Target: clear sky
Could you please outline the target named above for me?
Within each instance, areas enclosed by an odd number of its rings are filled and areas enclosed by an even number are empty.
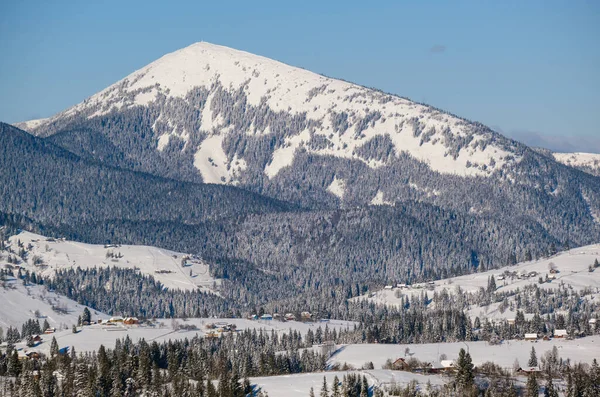
[[[483,123],[505,134],[558,149],[600,151],[600,0],[568,0],[388,1],[235,1],[78,1],[0,0],[0,121],[13,122],[49,116],[77,103],[163,55],[198,41],[206,41],[248,51],[333,77],[337,77],[421,101]]]

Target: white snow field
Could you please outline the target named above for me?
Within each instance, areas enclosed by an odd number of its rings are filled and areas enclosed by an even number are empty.
[[[156,319],[153,326],[141,325],[117,325],[95,324],[79,328],[80,332],[73,334],[71,329],[60,331],[54,334],[60,347],[74,346],[77,352],[97,351],[100,345],[114,349],[116,339],[128,336],[134,343],[142,338],[149,342],[154,341],[159,342],[186,338],[190,339],[196,336],[203,337],[213,330],[207,328],[208,324],[222,325],[235,324],[238,332],[248,329],[263,330],[270,333],[274,332],[280,335],[295,330],[305,335],[310,328],[314,331],[320,326],[324,329],[326,325],[331,329],[341,330],[354,327],[354,322],[332,320],[327,322],[304,323],[295,321],[283,322],[272,320],[258,320],[215,318],[196,318],[192,319]],[[52,334],[34,349],[43,352],[49,352]],[[108,318],[104,315],[95,316],[92,310],[92,320],[99,318]],[[180,329],[181,326],[189,327],[195,325],[197,329]]]
[[[59,329],[71,327],[73,324],[77,324],[78,317],[83,311],[85,307],[65,297],[52,292],[48,292],[44,286],[34,285],[24,286],[22,282],[13,278],[9,278],[0,289],[0,327],[5,329],[9,326],[14,326],[19,327],[29,319],[39,319],[41,325],[46,318],[51,327]],[[90,308],[93,317],[105,319],[111,317]]]
[[[574,153],[552,153],[555,160],[566,165],[573,166],[578,166],[589,167],[593,169],[600,170],[600,154],[594,153],[585,153],[578,152]]]
[[[526,366],[530,356],[531,348],[535,348],[538,358],[542,357],[546,351],[551,351],[555,345],[562,359],[570,359],[572,363],[591,363],[594,359],[600,359],[600,334],[572,340],[555,338],[548,341],[540,340],[536,342],[511,340],[505,341],[499,345],[491,345],[484,341],[472,342],[462,342],[431,344],[355,344],[343,346],[330,358],[329,363],[342,365],[345,363],[355,368],[360,368],[367,362],[373,362],[375,368],[380,370],[388,358],[394,361],[399,358],[413,358],[426,362],[440,362],[440,355],[445,354],[448,360],[456,360],[461,348],[469,351],[475,366],[491,361],[504,368],[511,371],[516,358],[522,367]],[[404,353],[409,347],[409,354]]]
[[[440,376],[434,375],[424,375],[401,371],[381,370],[364,370],[360,371],[337,371],[308,373],[278,376],[250,378],[251,383],[271,397],[304,397],[308,396],[311,386],[314,389],[315,395],[319,395],[323,381],[323,377],[327,378],[328,387],[330,392],[334,377],[337,375],[341,383],[344,375],[354,373],[366,376],[370,386],[376,385],[379,386],[388,385],[394,383],[401,385],[407,384],[413,380],[417,381],[420,385],[425,385],[429,380],[433,386],[444,384],[446,379]]]
[[[520,263],[515,265],[473,274],[435,281],[433,285],[429,284],[419,284],[400,288],[395,284],[393,288],[380,290],[352,299],[359,300],[365,299],[379,304],[394,305],[400,305],[402,296],[420,295],[424,292],[428,293],[430,299],[435,291],[440,292],[444,289],[451,293],[459,286],[465,292],[474,292],[487,287],[488,278],[494,275],[498,292],[522,289],[527,285],[535,284],[544,289],[556,289],[562,283],[579,291],[590,288],[592,292],[590,299],[600,298],[600,268],[593,272],[588,272],[588,268],[597,258],[600,262],[600,244],[596,244],[572,249],[568,251],[562,252],[549,258]],[[499,302],[486,307],[476,307],[471,309],[468,314],[475,316],[483,315],[488,318],[514,318],[515,313],[508,310],[501,314],[497,309]],[[545,279],[546,275],[556,278],[548,282],[539,285],[538,281],[540,276]],[[550,267],[555,268],[558,272],[551,276]],[[526,277],[521,274],[529,274],[534,271],[536,276]],[[516,273],[515,277],[507,276],[505,272]]]
[[[33,133],[44,124],[83,113],[90,118],[118,109],[149,105],[161,95],[183,99],[195,87],[206,87],[210,92],[202,116],[201,129],[213,136],[199,149],[194,163],[209,181],[219,183],[235,183],[235,173],[226,171],[225,167],[234,165],[235,160],[229,159],[215,167],[206,163],[209,148],[214,162],[221,162],[221,140],[228,132],[226,124],[220,115],[211,113],[215,82],[231,92],[243,89],[250,105],[257,106],[263,101],[275,112],[284,111],[293,114],[305,113],[307,119],[321,124],[313,130],[315,135],[329,138],[331,145],[325,148],[313,148],[307,144],[312,138],[303,132],[287,140],[288,148],[275,153],[270,164],[265,167],[265,174],[270,178],[276,175],[280,169],[292,163],[297,148],[302,148],[313,153],[358,160],[373,168],[381,166],[383,162],[360,157],[355,150],[376,136],[388,135],[392,142],[397,156],[404,152],[428,164],[432,169],[441,173],[466,176],[489,175],[506,164],[520,161],[521,156],[492,140],[481,145],[492,133],[479,131],[471,124],[457,117],[400,97],[321,75],[254,54],[204,42],[199,42],[164,56],[73,107],[46,120],[18,123]],[[173,134],[187,142],[191,133],[181,121],[161,114],[159,118],[173,129],[157,138],[157,150],[161,150]],[[449,154],[446,137],[465,139],[472,137],[456,158]],[[338,133],[331,117],[332,112],[348,114],[348,133]],[[267,134],[269,128],[260,131],[252,124],[246,132],[250,134]],[[417,131],[413,122],[418,119],[423,129]],[[428,136],[425,140],[421,135],[421,131]],[[214,134],[220,134],[220,139],[215,138]]]
[[[189,255],[149,246],[127,245],[106,247],[102,245],[95,245],[63,240],[49,239],[43,236],[28,232],[22,232],[17,235],[11,236],[9,240],[15,252],[19,240],[26,248],[30,243],[32,247],[26,262],[19,264],[26,269],[45,276],[53,276],[56,270],[73,268],[114,267],[135,269],[143,274],[150,275],[162,283],[164,287],[171,289],[190,290],[201,289],[207,292],[214,292],[213,283],[221,283],[209,275],[209,265],[200,259]],[[40,257],[43,262],[42,266],[32,264],[35,256]],[[111,253],[119,257],[107,257],[107,253]],[[186,266],[181,266],[183,260]],[[4,263],[0,259],[0,266]]]

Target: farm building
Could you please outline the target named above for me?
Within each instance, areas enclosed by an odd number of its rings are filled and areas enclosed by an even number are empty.
[[[537,333],[527,333],[524,335],[524,339],[530,341],[534,341],[538,339],[538,337]]]
[[[564,338],[568,336],[567,334],[567,330],[563,329],[556,329],[554,332],[554,337],[557,338]]]

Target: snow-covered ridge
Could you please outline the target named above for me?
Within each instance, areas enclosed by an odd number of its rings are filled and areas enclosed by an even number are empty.
[[[600,154],[592,153],[583,153],[580,152],[576,153],[552,153],[555,160],[561,163],[569,166],[576,167],[589,168],[598,172],[600,172]]]
[[[313,153],[360,160],[373,169],[386,164],[386,160],[370,159],[356,152],[375,137],[389,136],[395,156],[405,152],[429,165],[433,171],[464,176],[487,175],[509,163],[519,161],[520,157],[511,152],[510,142],[486,129],[435,109],[396,96],[320,75],[260,56],[221,46],[200,42],[166,55],[68,110],[30,128],[34,133],[54,121],[80,115],[90,118],[115,110],[158,103],[163,98],[178,98],[183,100],[194,88],[201,87],[209,90],[209,97],[201,110],[202,120],[200,129],[213,135],[225,135],[232,131],[212,104],[217,86],[232,92],[244,92],[247,105],[257,107],[265,103],[271,111],[306,116],[307,120],[314,122],[310,132],[306,131],[286,138],[287,147],[276,149],[264,172],[271,179],[283,168],[290,165],[297,150],[301,148]],[[212,145],[199,147],[194,163],[200,173],[212,182],[235,183],[244,166],[232,167],[233,159],[226,159],[225,164],[216,166],[208,161],[207,147]],[[160,115],[161,122],[169,124],[169,131],[157,138],[157,150],[162,150],[175,134],[187,143],[191,134],[199,131],[187,131],[181,120],[175,117],[167,118]],[[253,135],[271,133],[268,126],[260,130],[251,126],[246,133]],[[223,154],[217,149],[212,158],[222,159]],[[310,145],[318,138],[326,145]]]

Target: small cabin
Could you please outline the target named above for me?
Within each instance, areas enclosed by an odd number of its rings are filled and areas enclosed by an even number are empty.
[[[395,370],[407,370],[410,368],[409,367],[405,359],[403,358],[399,358],[393,362],[392,365],[392,369]]]
[[[527,333],[524,335],[524,339],[527,341],[535,341],[539,338],[538,337],[537,333]]]
[[[285,320],[288,321],[292,321],[296,320],[296,316],[294,314],[290,313],[286,313],[284,317]]]
[[[508,318],[507,321],[509,325],[515,325],[515,320],[516,322],[515,318]]]
[[[590,322],[588,322],[590,326],[595,326],[597,322],[597,319],[595,318],[593,318],[588,321]]]
[[[259,318],[262,320],[273,320],[273,316],[270,314],[264,314]]]
[[[114,316],[109,319],[108,322],[113,323],[122,323],[124,319],[120,316]]]
[[[567,331],[566,329],[556,329],[554,332],[554,338],[565,338],[568,336]]]
[[[384,290],[392,290],[393,288],[393,286],[391,285],[386,285],[384,288]]]
[[[307,311],[303,311],[301,314],[301,318],[304,319],[309,319],[313,316],[312,315],[311,313]]]
[[[139,322],[138,318],[134,317],[128,317],[123,320],[123,322],[124,324],[129,325],[138,325],[139,323]]]

